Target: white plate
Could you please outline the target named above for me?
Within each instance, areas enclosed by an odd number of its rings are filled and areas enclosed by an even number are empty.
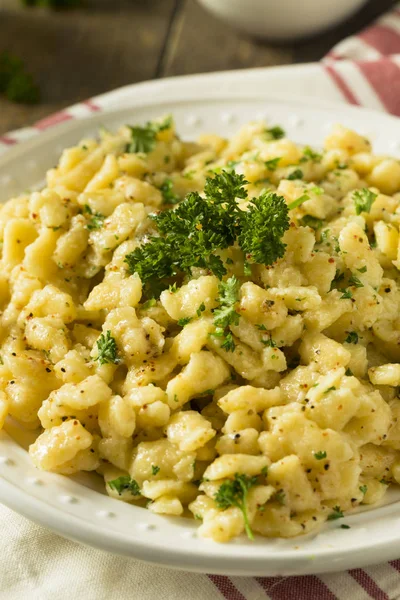
[[[400,555],[400,513],[399,492],[393,491],[389,494],[385,506],[349,516],[343,521],[327,524],[320,533],[289,540],[257,538],[253,543],[244,537],[224,546],[196,537],[196,523],[190,520],[162,517],[140,508],[113,500],[104,494],[100,478],[93,474],[71,478],[38,471],[33,467],[25,449],[31,436],[9,423],[0,435],[0,501],[29,518],[67,537],[102,549],[171,567],[211,573],[239,575],[286,575],[314,573],[349,569],[396,558]],[[186,138],[192,138],[202,131],[213,131],[229,135],[243,123],[256,118],[267,118],[271,124],[281,124],[295,141],[319,146],[333,122],[341,122],[371,137],[376,151],[400,156],[400,121],[390,116],[354,108],[312,100],[303,101],[269,97],[261,92],[263,80],[252,71],[237,74],[210,75],[163,81],[128,88],[118,96],[125,108],[111,113],[103,113],[91,119],[69,122],[19,144],[0,158],[0,197],[4,200],[14,192],[23,190],[39,181],[46,170],[54,164],[61,149],[78,141],[81,137],[94,134],[100,124],[112,128],[124,123],[139,123],[169,112],[174,114],[180,134]],[[348,531],[340,528],[342,522],[352,526]]]

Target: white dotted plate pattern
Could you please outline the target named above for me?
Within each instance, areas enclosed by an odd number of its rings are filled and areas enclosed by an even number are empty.
[[[9,422],[5,431],[0,432],[0,500],[14,510],[68,538],[106,550],[162,565],[194,571],[238,575],[285,575],[315,573],[353,568],[397,558],[400,551],[400,492],[390,491],[385,506],[351,515],[342,521],[327,524],[320,533],[290,540],[257,538],[253,543],[243,537],[229,544],[221,545],[196,537],[196,523],[190,520],[163,517],[137,507],[112,499],[105,495],[100,477],[91,473],[69,478],[38,471],[31,464],[26,449],[32,438],[32,433],[25,433]],[[45,171],[56,163],[61,148],[73,145],[83,137],[94,135],[100,125],[113,129],[124,123],[141,123],[160,115],[173,113],[179,133],[185,138],[194,138],[202,131],[231,135],[240,125],[257,118],[267,119],[270,124],[283,126],[290,138],[301,143],[321,146],[324,136],[333,123],[340,122],[372,137],[376,152],[400,156],[400,121],[393,117],[339,104],[332,104],[311,99],[290,101],[286,98],[274,98],[262,94],[254,72],[246,86],[246,71],[232,78],[213,75],[160,81],[129,88],[129,97],[120,103],[124,108],[90,118],[64,123],[18,145],[0,157],[0,198],[1,202],[43,181]],[[339,528],[343,522],[351,526],[349,530]],[[123,90],[112,94],[123,98]]]

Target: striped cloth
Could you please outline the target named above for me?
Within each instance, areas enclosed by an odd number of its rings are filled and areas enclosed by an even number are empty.
[[[0,580],[0,599],[15,600],[32,599],[45,600],[56,597],[61,600],[80,595],[87,600],[118,600],[128,598],[139,600],[152,600],[159,598],[170,600],[205,600],[324,600],[364,600],[370,598],[377,600],[400,600],[400,560],[377,566],[334,574],[298,577],[232,577],[192,574],[167,570],[84,547],[59,537],[0,506],[0,519],[3,528],[0,540],[0,553],[7,558],[7,565]],[[391,12],[383,16],[371,27],[343,41],[330,52],[320,65],[313,68],[306,88],[304,78],[299,77],[297,83],[291,70],[290,83],[292,91],[301,94],[305,89],[324,98],[363,106],[400,115],[400,4]],[[86,116],[97,111],[110,108],[118,102],[118,91],[74,106],[49,117],[33,126],[0,137],[0,152],[61,122]],[[265,78],[272,82],[275,93],[286,92],[287,81],[271,69],[266,71]]]

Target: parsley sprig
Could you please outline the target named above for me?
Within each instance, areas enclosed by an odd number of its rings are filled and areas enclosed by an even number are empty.
[[[244,474],[235,473],[233,480],[223,482],[214,498],[219,509],[225,510],[233,506],[239,508],[243,514],[245,530],[249,539],[254,540],[254,536],[250,526],[247,509],[247,498],[249,489],[250,489],[257,484],[258,478],[256,477],[250,477]]]
[[[126,256],[125,261],[131,274],[137,273],[143,282],[151,288],[175,276],[190,275],[192,268],[197,267],[209,270],[220,279],[228,273],[218,251],[230,247],[237,241],[246,255],[247,262],[270,265],[284,255],[286,246],[282,241],[283,234],[289,227],[288,207],[283,197],[270,192],[265,192],[257,198],[253,198],[248,204],[247,210],[240,210],[236,199],[247,200],[246,181],[243,175],[223,171],[212,178],[207,178],[204,191],[205,198],[196,192],[191,192],[176,207],[151,216],[157,227],[159,235],[148,237],[147,242]]]
[[[233,352],[235,349],[235,345],[232,334],[229,330],[229,325],[238,325],[240,316],[240,314],[236,312],[236,305],[238,300],[239,282],[234,275],[225,282],[221,282],[219,286],[219,307],[213,311],[214,317],[214,323],[216,329],[213,335],[224,339],[221,347],[227,351]]]
[[[106,335],[102,334],[100,336],[96,343],[98,352],[98,356],[94,359],[99,361],[100,365],[108,364],[112,363],[117,364],[121,361],[118,356],[118,348],[115,340],[112,336],[110,330],[107,330]]]

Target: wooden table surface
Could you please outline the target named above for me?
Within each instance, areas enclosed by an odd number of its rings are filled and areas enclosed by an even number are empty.
[[[364,27],[380,14],[395,4],[397,0],[370,0],[364,8],[349,21],[310,40],[279,45],[255,41],[236,32],[204,10],[195,0],[86,0],[84,8],[68,11],[50,11],[46,9],[24,8],[20,0],[0,0],[0,51],[7,50],[21,57],[39,84],[42,92],[41,104],[33,106],[12,104],[0,96],[0,133],[29,124],[64,107],[86,98],[130,83],[167,76],[240,68],[279,65],[319,60],[338,41]]]

